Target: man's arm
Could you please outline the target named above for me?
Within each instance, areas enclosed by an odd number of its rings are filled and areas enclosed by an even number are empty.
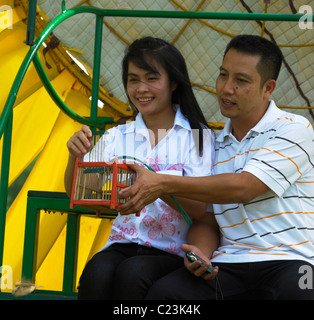
[[[131,197],[130,200],[120,207],[121,212],[125,214],[139,211],[144,207],[158,198],[164,195],[172,195],[209,203],[246,203],[258,196],[270,190],[264,183],[253,175],[247,172],[222,174],[203,177],[188,177],[165,175],[159,175],[135,164],[130,164],[131,168],[137,172],[136,181],[132,186],[121,191],[120,196],[124,198]]]
[[[189,216],[190,218],[195,219],[201,219],[204,215],[206,211],[207,204],[204,202],[178,197],[176,197],[176,200]],[[176,210],[179,211],[179,209],[177,205],[170,197],[171,196],[161,196],[160,198],[169,205]]]
[[[260,180],[253,175],[247,172],[240,173],[229,173],[197,178],[193,177],[183,177],[185,181],[173,180],[167,175],[162,182],[162,192],[165,194],[169,194],[178,195],[200,201],[211,203],[247,203],[259,195],[268,191],[268,187]]]

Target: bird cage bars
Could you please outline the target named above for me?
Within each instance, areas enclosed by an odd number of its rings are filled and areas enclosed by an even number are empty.
[[[70,206],[73,209],[75,205],[79,205],[88,206],[89,209],[94,210],[98,216],[101,212],[115,211],[116,213],[119,206],[127,201],[127,199],[120,199],[118,194],[120,190],[129,186],[132,185],[135,179],[135,172],[130,169],[127,165],[119,163],[117,159],[112,162],[84,162],[79,159],[77,159],[75,168],[72,191]]]

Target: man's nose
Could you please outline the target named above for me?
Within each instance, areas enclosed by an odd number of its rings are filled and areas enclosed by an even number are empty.
[[[230,78],[226,80],[223,87],[223,92],[227,94],[233,94],[235,91],[235,86],[236,88],[234,81]]]

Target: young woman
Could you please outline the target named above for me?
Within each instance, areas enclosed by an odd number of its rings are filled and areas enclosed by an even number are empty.
[[[193,93],[183,56],[174,46],[161,39],[147,37],[135,41],[128,48],[122,63],[122,74],[123,82],[130,104],[138,112],[135,121],[109,129],[92,151],[102,149],[103,161],[109,161],[116,157],[126,156],[133,157],[147,164],[160,174],[203,176],[211,174],[212,152],[212,135]],[[180,248],[182,244],[187,242],[187,234],[189,226],[174,203],[170,198],[164,197],[145,207],[138,217],[134,214],[117,216],[113,223],[112,230],[105,247],[88,262],[80,279],[78,299],[144,299],[149,288],[158,279],[182,266],[184,253]],[[66,191],[70,194],[76,157],[83,157],[92,147],[92,133],[86,125],[81,130],[73,135],[68,142],[69,159],[65,177]],[[205,203],[176,198],[192,219],[203,219],[205,211]],[[213,250],[217,245],[217,234],[213,232]]]

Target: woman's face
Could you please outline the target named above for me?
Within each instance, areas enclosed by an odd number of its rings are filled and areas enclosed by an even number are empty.
[[[127,93],[132,103],[143,116],[142,118],[160,115],[172,109],[172,102],[171,104],[172,93],[177,86],[171,85],[168,75],[164,68],[159,63],[154,63],[154,69],[156,72],[146,70],[138,67],[130,60],[128,67],[127,88]]]

